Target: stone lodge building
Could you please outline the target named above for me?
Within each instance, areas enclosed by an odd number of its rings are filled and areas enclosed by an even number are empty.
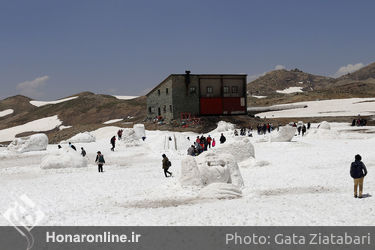
[[[167,120],[179,119],[182,113],[188,113],[194,116],[213,115],[222,115],[247,114],[246,86],[246,82],[247,75],[243,74],[190,74],[190,71],[186,71],[186,74],[171,74],[163,81],[147,94],[147,118],[161,117]]]

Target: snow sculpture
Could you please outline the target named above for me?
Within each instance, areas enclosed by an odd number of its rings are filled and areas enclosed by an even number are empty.
[[[293,138],[294,137],[296,132],[296,128],[288,125],[284,126],[279,128],[281,129],[277,132],[271,134],[271,142],[290,142]]]
[[[199,197],[205,199],[231,199],[238,198],[242,196],[242,193],[240,189],[236,186],[232,184],[224,183],[213,183],[209,185],[200,190]]]
[[[223,144],[218,144],[217,147],[213,148],[212,151],[220,155],[223,154],[229,154],[233,155],[235,160],[239,162],[243,161],[251,157],[255,157],[255,152],[254,147],[248,138],[239,137],[235,137],[235,141],[230,141]]]
[[[319,128],[319,129],[323,129],[330,130],[331,128],[330,124],[326,121],[324,121],[320,123]]]
[[[146,136],[145,132],[145,128],[144,124],[135,124],[133,127],[133,128],[135,132],[135,134],[138,139],[143,139],[141,138]]]
[[[88,166],[88,162],[87,158],[83,157],[77,152],[72,149],[68,148],[64,149],[60,149],[53,154],[45,156],[42,160],[41,167],[43,169],[48,169],[69,168],[79,168],[86,167]]]
[[[46,150],[47,148],[48,142],[48,138],[46,134],[35,134],[27,137],[17,138],[12,141],[12,143],[6,148],[10,151],[21,153],[33,151],[39,151]]]
[[[192,156],[186,156],[181,162],[181,175],[179,180],[182,185],[185,186],[203,186],[203,182],[201,178],[197,163],[194,157]]]
[[[232,155],[228,154],[218,154],[214,152],[206,152],[196,157],[187,156],[182,160],[181,165],[181,172],[180,183],[184,185],[205,186],[215,182],[224,183],[230,183],[240,188],[244,186],[243,179],[236,161]]]

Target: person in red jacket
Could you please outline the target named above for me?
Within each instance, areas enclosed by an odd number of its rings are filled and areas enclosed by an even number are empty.
[[[211,139],[210,135],[208,135],[207,140],[206,138],[209,148],[211,148],[212,138]]]

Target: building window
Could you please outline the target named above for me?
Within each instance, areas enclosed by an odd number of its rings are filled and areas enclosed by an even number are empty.
[[[207,87],[207,94],[212,94],[213,92],[213,88],[211,87]]]
[[[232,93],[236,93],[236,95],[239,91],[238,86],[232,86]]]
[[[173,113],[173,110],[172,105],[169,105],[170,112]]]
[[[149,113],[152,113],[152,108],[150,106],[148,109]]]
[[[166,88],[166,95],[168,95],[169,91],[168,93],[168,88]]]
[[[196,87],[190,87],[190,92],[191,94],[195,94],[196,92]]]
[[[160,97],[160,90],[158,90],[158,94]]]
[[[229,94],[229,86],[224,86],[223,89],[224,94]]]
[[[163,112],[166,113],[166,105],[163,105]]]

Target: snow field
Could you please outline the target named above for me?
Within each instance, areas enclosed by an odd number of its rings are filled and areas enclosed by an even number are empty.
[[[15,111],[12,109],[8,109],[6,110],[0,111],[0,117],[3,117],[13,113]]]
[[[297,108],[284,110],[265,112],[260,113],[256,114],[257,116],[264,117],[280,118],[291,117],[316,117],[339,116],[356,116],[359,114],[365,116],[369,115],[370,116],[374,114],[375,110],[375,98],[350,98],[348,99],[336,99],[316,101],[312,101],[293,103],[293,105],[302,106],[300,107],[308,106],[305,108]],[[292,104],[281,104],[270,107],[273,108],[290,107]]]
[[[18,134],[26,132],[39,132],[48,131],[53,129],[61,125],[62,123],[59,119],[57,115],[49,117],[48,117],[29,122],[22,125],[17,126],[1,130],[0,131],[0,142],[5,141],[11,141],[16,138],[14,137]]]
[[[179,140],[194,141],[197,135],[193,133],[179,133],[164,131],[146,131],[146,140],[133,147],[127,147],[125,141],[118,141],[114,152],[110,151],[109,139],[118,132],[119,127],[107,127],[91,132],[96,138],[95,143],[75,143],[78,152],[71,152],[80,157],[78,149],[82,146],[87,151],[88,167],[80,168],[48,169],[39,169],[44,156],[56,155],[57,145],[49,145],[46,151],[18,154],[0,151],[0,181],[3,187],[0,192],[0,211],[5,211],[14,199],[14,195],[25,194],[38,204],[47,217],[42,225],[285,225],[373,225],[375,221],[375,205],[372,197],[359,200],[352,197],[353,182],[349,175],[349,168],[355,154],[360,153],[369,171],[364,183],[364,193],[372,195],[375,185],[375,156],[372,151],[375,140],[375,127],[354,128],[342,123],[330,123],[331,129],[325,131],[327,135],[337,133],[339,137],[324,137],[294,136],[291,142],[271,142],[256,134],[250,140],[256,153],[256,159],[250,157],[242,162],[237,162],[244,184],[241,191],[234,184],[214,182],[204,187],[184,186],[180,184],[180,176],[185,176],[183,167],[187,148],[183,150],[175,149],[164,150],[163,146],[165,137],[176,135],[176,144],[183,144]],[[172,163],[170,170],[175,177],[165,178],[161,167],[162,153],[166,153]],[[106,162],[103,173],[98,173],[94,160],[98,150],[103,152]],[[213,149],[205,153],[211,157],[202,156],[193,158],[198,162],[201,157],[206,165],[208,161],[219,162],[230,157],[217,158]],[[245,137],[234,137],[232,129],[222,131],[227,138],[227,142],[221,146],[218,142],[218,148],[240,141]],[[210,135],[218,141],[221,132],[211,132]],[[7,221],[1,217],[0,225],[8,225]],[[312,124],[312,130],[318,130],[317,124]],[[64,151],[68,145],[63,145]]]
[[[290,87],[288,88],[287,88],[283,90],[276,90],[277,93],[286,94],[291,94],[293,93],[304,92],[302,91],[303,87]]]
[[[73,96],[75,97],[71,97],[58,100],[54,101],[36,101],[34,100],[30,101],[30,105],[31,104],[37,107],[40,107],[51,104],[56,104],[72,100],[78,98],[78,96]]]

